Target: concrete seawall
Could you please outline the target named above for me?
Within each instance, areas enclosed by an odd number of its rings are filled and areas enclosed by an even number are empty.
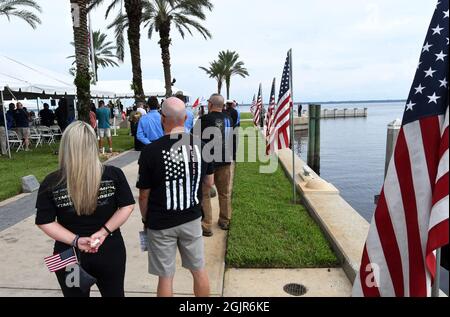
[[[369,223],[341,197],[337,188],[324,180],[307,167],[306,163],[296,156],[295,169],[295,182],[298,192],[301,194],[302,202],[308,210],[311,215],[321,227],[340,261],[345,272],[350,282],[353,282],[360,267],[360,263],[369,228]],[[292,151],[289,149],[285,149],[278,152],[279,161],[290,180],[292,181],[293,170],[292,163]],[[306,174],[304,168],[308,169]]]

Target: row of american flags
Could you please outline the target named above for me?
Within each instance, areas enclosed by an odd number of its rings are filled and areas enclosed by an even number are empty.
[[[292,50],[289,50],[283,70],[278,99],[276,102],[276,78],[273,79],[269,103],[268,110],[264,114],[264,108],[262,92],[262,84],[260,84],[257,97],[255,95],[252,102],[251,111],[253,115],[253,121],[256,127],[265,127],[266,145],[266,154],[269,155],[273,154],[278,150],[287,148],[291,148],[291,111],[293,110],[292,87],[291,89],[292,81],[291,75],[292,67]]]
[[[431,296],[432,285],[437,282],[435,278],[439,266],[436,262],[436,251],[449,244],[449,65],[449,0],[439,0],[422,49],[418,68],[405,109],[403,122],[396,146],[370,227],[366,244],[362,253],[361,267],[354,283],[353,296],[380,297],[422,297]],[[268,109],[265,113],[265,119],[261,117],[264,110],[261,84],[253,100],[251,109],[256,127],[265,127],[266,153],[270,155],[281,149],[292,147],[291,122],[293,108],[292,89],[292,51],[289,51],[284,68],[277,102],[275,98],[275,79],[273,80]]]

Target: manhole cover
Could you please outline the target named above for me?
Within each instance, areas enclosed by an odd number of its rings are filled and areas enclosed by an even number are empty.
[[[306,294],[307,293],[307,289],[304,285],[292,283],[293,284],[288,284],[284,287],[284,291],[290,295],[295,296],[302,296]]]

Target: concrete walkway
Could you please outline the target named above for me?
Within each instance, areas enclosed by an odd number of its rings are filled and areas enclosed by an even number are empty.
[[[0,248],[1,252],[0,263],[0,296],[39,297],[58,297],[62,295],[54,274],[49,273],[43,262],[44,257],[51,255],[54,241],[48,238],[34,225],[35,199],[33,195],[22,196],[0,204],[0,234]],[[217,227],[218,212],[218,200],[213,198],[214,236],[210,238],[205,238],[205,251],[212,296],[241,297],[279,297],[290,296],[283,290],[286,284],[295,283],[304,285],[308,291],[305,296],[349,296],[351,292],[351,285],[341,268],[327,269],[268,270],[256,269],[229,269],[225,271],[225,259],[227,233]],[[147,253],[141,253],[139,245],[138,232],[142,230],[141,218],[138,205],[128,222],[123,226],[122,231],[127,249],[127,267],[125,283],[126,297],[152,297],[156,295],[157,278],[147,274]],[[138,170],[137,159],[139,155],[135,152],[128,152],[107,163],[122,168],[133,191],[137,202],[138,192],[135,186]],[[181,267],[180,258],[178,254],[174,291],[177,296],[193,296],[192,278],[189,272]],[[100,296],[99,292],[94,288],[91,296]],[[8,216],[11,222],[3,224]]]
[[[21,209],[18,217],[28,216],[14,225],[0,231],[0,248],[1,252],[0,269],[0,296],[46,296],[62,296],[54,274],[49,273],[43,262],[44,257],[51,255],[53,248],[53,241],[45,236],[34,224],[34,204],[33,195],[28,195],[26,201],[19,200],[0,207],[0,213],[4,213],[5,209],[14,210],[20,203]],[[125,283],[126,296],[155,296],[157,278],[149,275],[147,271],[147,253],[140,252],[138,232],[142,229],[141,217],[139,209],[137,204],[136,209],[128,222],[123,226],[122,231],[127,249],[127,267]],[[207,267],[210,278],[212,296],[222,296],[223,292],[224,262],[226,238],[226,233],[216,226],[214,236],[205,240],[205,249],[207,256]],[[180,257],[178,255],[177,270],[174,285],[175,296],[193,296],[191,273],[181,267]],[[122,168],[132,189],[137,202],[138,191],[135,187],[137,177],[138,167],[135,156],[134,160]],[[218,213],[218,202],[213,200],[214,215],[217,223]],[[119,163],[124,164],[133,152],[121,158]],[[99,296],[99,293],[94,290],[92,296]]]

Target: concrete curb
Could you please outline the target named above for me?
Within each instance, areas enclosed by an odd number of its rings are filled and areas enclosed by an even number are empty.
[[[342,266],[350,282],[353,282],[360,268],[360,263],[369,228],[369,223],[340,196],[339,192],[332,184],[328,183],[322,179],[316,174],[312,173],[314,181],[318,181],[323,184],[323,189],[312,189],[308,188],[309,181],[304,175],[303,167],[308,165],[296,156],[295,179],[297,190],[301,195],[304,205],[312,216],[320,226],[342,264]],[[292,152],[289,148],[281,151],[277,155],[280,162],[290,181],[292,181]]]
[[[11,203],[13,203],[17,201],[30,195],[32,194],[30,193],[22,193],[7,199],[0,201],[0,208],[5,206]]]

